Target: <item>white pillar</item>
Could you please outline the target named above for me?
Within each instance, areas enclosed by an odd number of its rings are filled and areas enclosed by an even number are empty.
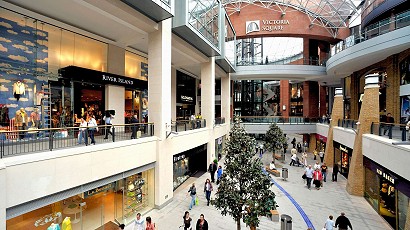
[[[173,184],[172,153],[168,151],[166,136],[166,132],[170,131],[171,113],[171,43],[172,35],[171,31],[172,19],[162,20],[158,25],[158,30],[149,34],[148,49],[148,67],[149,77],[148,84],[149,108],[149,122],[154,122],[154,135],[161,139],[158,143],[155,171],[155,206],[159,208],[171,200],[173,193]]]
[[[113,85],[106,85],[105,88],[105,109],[108,110],[115,110],[116,114],[115,119],[112,120],[112,124],[125,124],[125,118],[124,114],[125,108],[125,87],[121,86]],[[120,129],[123,130],[123,128]]]
[[[111,85],[105,85],[105,110],[115,110],[116,114],[115,119],[112,120],[112,124],[125,124],[125,118],[124,114],[125,110],[125,87],[121,86]],[[107,62],[107,72],[115,74],[125,76],[125,50],[115,45],[110,44],[108,45]]]
[[[213,128],[215,117],[215,57],[210,57],[208,62],[201,64],[201,113],[202,117],[206,120],[206,127],[211,130],[209,134],[209,140],[207,147],[207,157],[208,165],[215,157],[215,139],[213,133]]]
[[[176,121],[176,105],[177,97],[177,77],[176,70],[177,69],[173,68],[171,70],[171,117],[172,121]]]
[[[5,165],[1,160],[0,165],[0,184],[3,186],[0,186],[0,194],[2,194],[0,197],[0,229],[6,229],[6,209],[7,205],[6,202],[7,198],[6,187],[6,169]]]
[[[198,95],[198,88],[199,90],[200,81],[197,79],[195,79],[195,91],[196,97],[195,112],[194,114],[197,115],[199,112],[200,114],[200,101]],[[202,94],[202,90],[201,88],[201,92]]]
[[[230,117],[230,108],[231,94],[230,89],[231,91],[230,82],[230,76],[231,75],[227,74],[229,76],[225,77],[222,77],[221,80],[221,107],[222,105],[221,112],[221,117],[224,117],[225,119],[225,123],[229,123]]]

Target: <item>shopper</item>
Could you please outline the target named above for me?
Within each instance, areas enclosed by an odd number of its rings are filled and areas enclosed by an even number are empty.
[[[323,182],[326,182],[327,173],[328,167],[327,168],[326,163],[323,163],[321,167],[321,171],[323,178]]]
[[[136,218],[134,221],[134,225],[133,230],[144,230],[144,220],[145,219],[141,218],[141,214],[139,213],[137,213]]]
[[[200,219],[197,220],[196,226],[196,230],[208,230],[208,222],[204,219],[204,215],[202,213],[200,216]]]
[[[195,115],[193,114],[191,114],[190,118],[191,128],[192,130],[195,129]]]
[[[108,111],[106,111],[106,113],[104,117],[103,118],[104,122],[105,121],[106,128],[105,126],[105,138],[103,139],[108,139],[108,134],[111,134],[112,137],[113,133],[111,132],[112,122],[113,118],[114,120],[114,115],[113,115]]]
[[[308,168],[305,169],[305,173],[304,173],[306,176],[307,183],[307,187],[310,191],[311,187],[311,184],[313,176],[313,174],[314,170],[313,170],[311,165],[309,165]]]
[[[139,126],[137,124],[139,123],[138,116],[137,114],[134,114],[131,119],[131,124],[133,124],[132,127],[132,132],[131,139],[135,139],[137,135],[137,131],[139,130]]]
[[[322,179],[322,174],[320,170],[321,169],[316,168],[314,172],[313,173],[313,183],[315,186],[317,190],[319,190],[321,185],[321,182],[323,178]]]
[[[319,169],[320,169],[320,165],[318,161],[314,164],[313,168],[314,170]]]
[[[297,145],[297,149],[298,153],[302,153],[302,146],[300,142],[298,142]]]
[[[223,170],[221,166],[219,166],[217,172],[217,186],[219,184],[223,173]]]
[[[194,204],[195,206],[196,192],[197,192],[196,189],[195,184],[194,182],[190,188],[189,188],[188,192],[191,197],[191,201],[190,203],[189,210],[191,210],[193,206]]]
[[[215,182],[214,179],[215,172],[217,171],[217,166],[215,162],[213,161],[209,166],[208,171],[209,171],[211,175],[211,180],[213,184]]]
[[[339,171],[338,164],[334,164],[332,174],[332,180],[333,182],[337,182],[337,176]]]
[[[89,136],[91,140],[91,144],[96,144],[94,137],[94,133],[97,132],[98,132],[98,128],[94,115],[92,115],[88,117],[88,130]]]
[[[325,230],[333,230],[333,226],[334,228],[335,222],[333,221],[333,217],[331,214],[328,219],[326,221],[324,227]]]
[[[349,226],[351,230],[353,229],[349,219],[346,217],[344,212],[342,212],[340,216],[336,219],[335,226],[339,228],[339,230],[347,230]]]
[[[152,222],[151,217],[147,216],[149,217],[146,217],[146,230],[155,230],[156,228],[155,223]]]
[[[386,117],[386,121],[384,122],[389,123],[391,124],[385,124],[384,126],[384,130],[383,134],[386,135],[386,132],[389,131],[388,135],[390,134],[391,130],[391,128],[394,126],[392,125],[394,122],[394,118],[393,118],[391,113],[388,113]]]
[[[191,224],[192,218],[190,216],[188,211],[185,211],[185,213],[183,217],[183,222],[184,230],[192,230]]]
[[[261,158],[264,152],[264,146],[262,143],[259,145],[259,149],[260,151],[259,155]]]
[[[210,201],[211,193],[213,190],[212,184],[211,183],[209,179],[206,179],[206,181],[204,185],[204,191],[207,201],[207,206],[209,206]]]
[[[296,138],[293,138],[291,143],[294,149],[296,146]]]
[[[319,151],[319,156],[322,164],[324,160],[324,149],[321,149],[320,153]]]
[[[307,167],[307,154],[305,151],[302,155],[302,161],[304,166]]]
[[[295,165],[297,156],[296,153],[293,153],[291,157],[291,161],[289,165],[292,166],[293,165],[294,166]],[[293,147],[292,151],[294,149]]]
[[[78,144],[82,144],[83,140],[86,145],[88,144],[88,138],[86,134],[86,132],[87,122],[83,119],[85,118],[81,118],[81,120],[78,136]]]
[[[307,141],[304,141],[303,145],[304,149],[304,152],[306,152],[308,147],[308,145]]]

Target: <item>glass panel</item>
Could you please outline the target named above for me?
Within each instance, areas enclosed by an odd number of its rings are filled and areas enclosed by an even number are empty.
[[[225,56],[229,62],[233,65],[235,65],[235,35],[233,27],[230,24],[226,16],[225,21]]]
[[[199,32],[212,44],[217,47],[219,47],[219,9],[220,9],[218,0],[188,0],[188,23],[195,29]]]
[[[404,194],[399,191],[398,192],[398,229],[400,230],[404,230],[405,228],[406,221],[409,208],[410,208],[410,199]]]
[[[396,193],[395,186],[388,181],[383,179],[380,182],[380,194],[379,211],[380,215],[394,228],[392,229],[396,229]]]
[[[365,168],[365,192],[364,196],[366,200],[370,203],[374,210],[378,211],[379,203],[379,178],[374,172],[367,168]]]

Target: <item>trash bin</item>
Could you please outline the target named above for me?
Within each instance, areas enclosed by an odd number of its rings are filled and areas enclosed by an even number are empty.
[[[288,177],[288,168],[282,168],[282,177],[285,181]]]
[[[292,230],[292,217],[291,217],[288,215],[283,214],[282,216],[281,214],[281,230]]]

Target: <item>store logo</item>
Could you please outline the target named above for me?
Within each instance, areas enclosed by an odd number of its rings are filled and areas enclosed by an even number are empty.
[[[184,101],[189,102],[193,102],[193,97],[181,95],[181,100]]]
[[[113,82],[118,83],[129,85],[133,85],[135,83],[131,80],[129,80],[118,77],[113,77],[108,75],[104,75],[103,73],[102,78],[102,80],[105,81]]]
[[[174,162],[178,162],[179,161],[185,159],[185,155],[182,155],[178,156],[174,156],[173,159]]]
[[[340,146],[339,148],[341,151],[348,152],[347,147],[344,147]]]
[[[259,32],[260,30],[260,20],[256,20],[252,21],[246,21],[246,34],[248,34],[252,32]]]
[[[377,174],[381,176],[385,179],[389,181],[389,182],[393,184],[395,183],[395,179],[390,175],[386,173],[379,169],[376,169]]]

